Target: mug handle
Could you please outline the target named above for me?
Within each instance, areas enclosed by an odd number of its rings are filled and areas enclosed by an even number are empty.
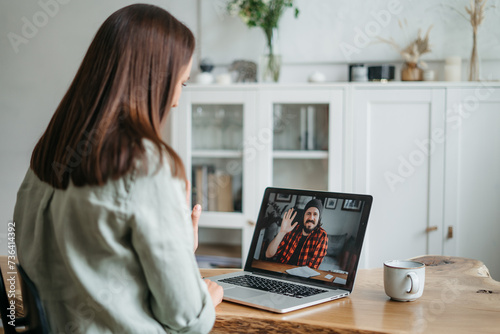
[[[411,284],[410,289],[406,291],[407,293],[411,294],[415,294],[419,291],[420,285],[419,279],[415,272],[409,272],[406,277],[410,279]]]

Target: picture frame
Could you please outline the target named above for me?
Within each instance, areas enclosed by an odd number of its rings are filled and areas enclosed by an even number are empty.
[[[342,206],[342,210],[351,211],[361,211],[362,205],[362,201],[357,199],[344,199]]]
[[[314,198],[311,196],[298,196],[296,204],[296,209],[298,209],[303,210],[308,202]]]
[[[335,209],[337,204],[337,198],[328,198],[326,199],[325,208],[328,209]]]
[[[292,194],[288,194],[278,193],[276,195],[275,201],[278,202],[290,203],[292,199]]]

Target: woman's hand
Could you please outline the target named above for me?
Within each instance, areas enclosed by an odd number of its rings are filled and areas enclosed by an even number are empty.
[[[198,246],[198,222],[201,215],[201,213],[202,209],[200,204],[196,204],[193,209],[192,212],[191,217],[193,226],[194,244],[194,252],[195,252]]]
[[[221,286],[214,282],[210,280],[206,279],[204,279],[205,283],[207,284],[208,290],[213,302],[214,308],[222,302],[223,294],[223,289]]]
[[[287,233],[293,230],[298,223],[299,222],[294,222],[296,223],[292,225],[292,223],[297,213],[296,211],[294,212],[293,208],[290,208],[285,214],[283,218],[282,223],[280,228],[280,232]]]
[[[201,215],[202,208],[200,204],[196,204],[193,208],[191,215],[191,218],[193,227],[194,245],[194,249],[193,251],[195,252],[198,246],[198,225],[199,219]],[[189,181],[187,181],[186,184],[186,201],[189,207],[190,199],[190,192],[191,186]]]

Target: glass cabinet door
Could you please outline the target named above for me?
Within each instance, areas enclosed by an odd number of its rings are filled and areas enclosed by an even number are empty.
[[[243,183],[242,170],[243,163],[242,159],[243,125],[243,105],[233,104],[205,104],[192,104],[191,161],[192,202],[201,204],[204,211],[233,212],[242,212],[242,187]]]
[[[261,109],[266,109],[270,116],[268,120],[272,129],[272,140],[268,148],[268,160],[266,168],[270,169],[268,184],[276,187],[310,189],[323,191],[330,190],[340,190],[342,186],[342,144],[343,90],[325,89],[309,86],[301,90],[289,88],[262,91]]]
[[[203,211],[199,221],[199,246],[196,256],[200,263],[207,261],[211,263],[219,261],[237,258],[238,267],[242,266],[242,259],[246,258],[257,214],[258,200],[255,194],[255,175],[257,159],[251,159],[245,152],[245,138],[251,136],[256,131],[252,121],[255,111],[256,94],[252,87],[230,87],[218,85],[200,86],[193,85],[184,90],[177,109],[172,112],[172,147],[180,154],[185,166],[191,186],[191,207],[198,203],[202,205]],[[231,260],[226,266],[234,266]]]
[[[328,184],[329,118],[329,104],[305,104],[273,103],[273,185],[279,187],[312,189],[317,190],[328,190]]]

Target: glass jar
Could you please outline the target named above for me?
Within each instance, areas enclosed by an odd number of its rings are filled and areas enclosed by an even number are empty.
[[[260,64],[261,82],[278,82],[279,80],[282,62],[282,58],[279,53],[278,38],[278,32],[277,28],[273,28],[271,32],[269,33],[265,31],[267,43],[266,44],[266,49],[264,53],[261,57]]]

